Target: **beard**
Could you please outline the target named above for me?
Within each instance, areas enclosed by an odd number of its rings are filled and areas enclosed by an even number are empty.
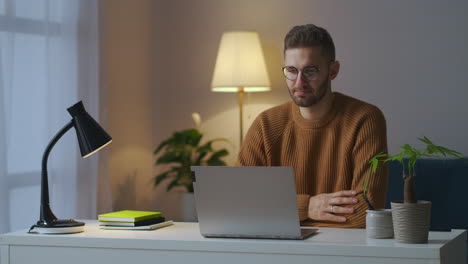
[[[302,89],[298,88],[288,89],[291,98],[294,102],[294,103],[300,107],[309,107],[314,105],[321,101],[329,88],[329,77],[327,77],[327,78],[318,88],[318,90],[316,94],[314,94],[310,93],[310,88]],[[308,92],[303,96],[296,96],[295,97],[294,92],[298,90],[304,90]]]

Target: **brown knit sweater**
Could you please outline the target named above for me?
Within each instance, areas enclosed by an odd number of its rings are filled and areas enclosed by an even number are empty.
[[[308,225],[328,227],[350,227],[361,228],[365,227],[366,205],[362,198],[362,189],[365,178],[370,169],[368,163],[371,157],[381,152],[387,152],[386,131],[386,123],[383,114],[377,107],[351,97],[336,92],[331,110],[321,119],[312,121],[306,120],[301,116],[299,107],[292,102],[277,106],[265,111],[258,116],[251,126],[242,145],[238,158],[237,166],[292,166],[295,171],[297,196],[299,215],[302,225]],[[353,214],[343,214],[348,220],[344,223],[338,223],[312,220],[308,218],[308,205],[310,197],[318,194],[336,192],[341,190],[357,190],[358,204],[350,205],[355,209]],[[388,170],[387,166],[382,166],[369,182],[368,197],[375,208],[383,208],[385,202],[387,183]]]

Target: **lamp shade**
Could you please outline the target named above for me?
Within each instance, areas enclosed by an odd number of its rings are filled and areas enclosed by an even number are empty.
[[[83,158],[87,157],[98,151],[100,149],[104,147],[112,141],[112,138],[104,130],[86,111],[81,101],[66,109],[72,117],[72,123],[75,128],[80,148],[81,154]]]
[[[256,32],[240,31],[225,32],[222,36],[217,56],[211,87],[213,92],[237,92],[242,89],[245,92],[255,92],[270,91],[270,83],[262,50],[259,37]]]

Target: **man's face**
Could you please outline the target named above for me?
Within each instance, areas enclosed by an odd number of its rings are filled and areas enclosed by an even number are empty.
[[[314,105],[321,101],[326,94],[331,92],[330,83],[330,79],[333,79],[336,75],[330,77],[330,66],[331,62],[321,54],[321,47],[302,47],[298,48],[293,48],[285,50],[284,66],[292,66],[300,70],[298,73],[296,80],[286,80],[290,95],[293,101],[300,107],[309,107]],[[306,74],[301,70],[307,67],[312,68],[314,67],[319,70],[318,74],[315,80],[308,80]]]

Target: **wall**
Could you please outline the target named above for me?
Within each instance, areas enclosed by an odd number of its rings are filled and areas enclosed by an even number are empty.
[[[227,136],[237,147],[238,127],[237,98],[235,94],[214,93],[209,90],[220,37],[224,30],[255,30],[259,32],[265,54],[273,91],[268,93],[251,94],[247,112],[247,128],[260,110],[290,100],[280,70],[282,63],[282,43],[284,35],[293,25],[311,23],[323,26],[332,34],[337,50],[337,59],[342,63],[341,72],[332,85],[333,89],[375,104],[381,108],[387,118],[389,148],[391,153],[398,151],[398,146],[405,143],[416,143],[416,138],[425,135],[440,143],[468,154],[468,142],[464,137],[468,129],[467,115],[468,81],[468,53],[464,50],[468,42],[468,31],[464,29],[468,22],[468,1],[374,1],[368,0],[348,1],[256,0],[222,1],[212,0],[180,1],[160,1],[156,12],[162,11],[155,23],[158,46],[156,53],[156,89],[160,91],[154,100],[163,100],[154,113],[164,116],[154,123],[154,138],[156,143],[173,131],[191,126],[190,113],[197,110],[206,121],[206,137]],[[229,162],[234,162],[237,149],[233,148]]]
[[[177,0],[173,1],[158,1],[155,10],[155,78],[154,110],[155,117],[153,139],[156,144],[174,131],[193,126],[190,115],[194,111],[199,112],[204,120],[205,138],[226,137],[234,144],[227,162],[234,164],[238,147],[238,115],[236,94],[214,93],[209,90],[220,38],[225,30],[254,30],[259,32],[272,85],[272,92],[250,94],[245,113],[245,131],[259,112],[270,107],[290,100],[280,69],[282,65],[282,43],[284,36],[291,27],[298,24],[314,23],[328,29],[334,39],[337,50],[337,57],[342,67],[338,77],[332,84],[332,89],[361,99],[379,106],[386,116],[389,148],[390,153],[398,152],[400,144],[417,143],[416,137],[428,136],[436,142],[458,150],[468,155],[468,141],[464,138],[468,130],[468,106],[465,102],[468,97],[468,53],[464,50],[468,43],[468,32],[465,28],[468,23],[468,2],[425,0],[403,1],[342,0],[326,1],[292,0],[244,0],[230,1],[208,0],[189,1]],[[162,188],[157,190],[155,204],[165,204],[168,211],[175,207],[170,198],[173,193],[167,194]]]
[[[177,216],[174,192],[166,193],[163,188],[152,190],[151,179],[158,171],[152,167],[152,149],[174,131],[192,127],[191,112],[199,112],[204,120],[202,129],[205,133],[205,140],[223,136],[231,140],[229,164],[234,164],[238,148],[238,111],[236,94],[211,93],[210,85],[220,38],[225,30],[254,30],[259,32],[272,85],[272,92],[247,95],[244,126],[246,130],[258,113],[270,107],[290,100],[281,74],[283,37],[292,26],[299,24],[314,23],[328,29],[335,41],[338,59],[342,65],[340,74],[332,84],[333,89],[375,104],[381,108],[387,119],[389,148],[391,153],[398,151],[398,146],[405,143],[416,143],[416,137],[428,136],[437,142],[456,149],[468,155],[468,141],[463,138],[468,130],[468,106],[465,102],[468,97],[467,85],[468,55],[464,48],[468,46],[467,16],[468,2],[425,0],[402,1],[343,0],[327,1],[291,0],[255,0],[140,1],[106,0],[109,6],[106,54],[108,66],[111,134],[115,137],[110,153],[110,165],[114,201],[119,206],[136,204],[139,208],[150,207],[163,210],[171,216]]]
[[[150,210],[154,209],[151,202],[153,191],[150,178],[152,174],[153,120],[152,99],[154,61],[152,56],[154,48],[153,43],[153,1],[149,0],[128,1],[124,0],[103,0],[101,4],[103,77],[107,102],[108,132],[113,137],[113,141],[108,148],[108,166],[113,206],[113,210],[129,209]]]

